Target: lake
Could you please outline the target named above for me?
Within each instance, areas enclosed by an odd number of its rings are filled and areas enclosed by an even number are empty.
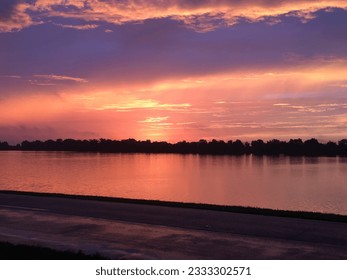
[[[111,154],[60,152],[35,152],[5,151],[0,153],[0,189],[55,193],[91,195],[128,198],[201,203],[224,205],[249,206],[275,209],[292,210],[314,211],[347,215],[347,158],[333,157],[324,157],[314,158],[306,157],[230,156],[187,155],[167,154]]]

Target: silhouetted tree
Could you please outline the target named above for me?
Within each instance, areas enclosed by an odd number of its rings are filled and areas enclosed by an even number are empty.
[[[233,153],[231,154],[240,155],[245,154],[245,147],[243,143],[239,140],[236,140],[236,141],[232,143],[232,148]]]
[[[338,146],[335,142],[329,141],[325,146],[325,154],[328,156],[334,156],[338,155]]]
[[[162,141],[160,142],[151,142],[150,140],[142,141],[138,141],[132,138],[124,140],[112,140],[103,138],[98,140],[97,139],[81,140],[69,139],[61,140],[63,139],[41,141],[37,140],[32,142],[26,140],[16,146],[12,146],[5,142],[0,142],[0,150],[48,151],[65,151],[88,152],[100,152],[104,153],[108,152],[117,153],[165,153],[196,154],[231,155],[242,155],[246,154],[265,155],[313,156],[347,156],[347,139],[342,139],[337,143],[330,141],[325,144],[319,143],[317,139],[313,138],[304,142],[300,139],[291,139],[287,142],[275,139],[265,142],[260,139],[244,143],[239,140],[226,142],[214,139],[210,141],[202,139],[197,142],[193,142],[181,141],[174,144]]]
[[[266,154],[266,146],[263,140],[257,139],[259,140],[253,141],[251,143],[251,150],[253,154],[258,155],[262,155]]]
[[[318,156],[322,150],[320,144],[317,139],[313,138],[309,140],[306,140],[304,143],[304,154],[310,156]]]
[[[347,156],[347,139],[343,139],[339,141],[338,144],[338,149],[339,155]]]
[[[285,145],[286,143],[276,139],[275,139],[268,141],[266,144],[266,154],[273,155],[277,155],[284,154],[285,152]]]
[[[303,141],[299,138],[300,139],[290,139],[290,140],[286,146],[285,149],[284,153],[287,155],[294,155],[298,156],[299,155],[303,155],[304,153],[304,149],[303,151],[304,145]]]
[[[1,142],[0,140],[0,150],[9,150],[10,148],[9,144],[7,143],[9,142]]]

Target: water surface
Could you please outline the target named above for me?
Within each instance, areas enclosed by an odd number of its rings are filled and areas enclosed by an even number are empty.
[[[50,152],[7,152],[0,152],[0,189],[71,194],[93,195],[170,201],[204,203],[223,205],[236,205],[291,210],[315,211],[342,214],[347,215],[347,159],[335,157],[330,158],[324,157],[317,158],[297,157],[217,156],[182,155],[168,154],[110,154],[88,153]]]

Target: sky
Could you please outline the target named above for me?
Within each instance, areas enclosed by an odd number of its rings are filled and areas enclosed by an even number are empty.
[[[182,140],[195,141],[202,139],[237,140],[274,139],[287,140],[294,138],[308,139],[313,137],[323,142],[347,138],[347,1],[271,0],[151,0],[0,0],[0,140],[15,144],[25,140],[42,140],[62,138],[90,139],[111,138],[177,142]]]

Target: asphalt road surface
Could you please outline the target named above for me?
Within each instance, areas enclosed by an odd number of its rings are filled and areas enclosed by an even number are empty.
[[[55,197],[47,197],[0,193],[0,241],[6,241],[18,244],[32,244],[64,250],[81,250],[87,253],[98,253],[113,259],[347,259],[347,223],[333,222],[244,214],[206,210],[111,202]]]

